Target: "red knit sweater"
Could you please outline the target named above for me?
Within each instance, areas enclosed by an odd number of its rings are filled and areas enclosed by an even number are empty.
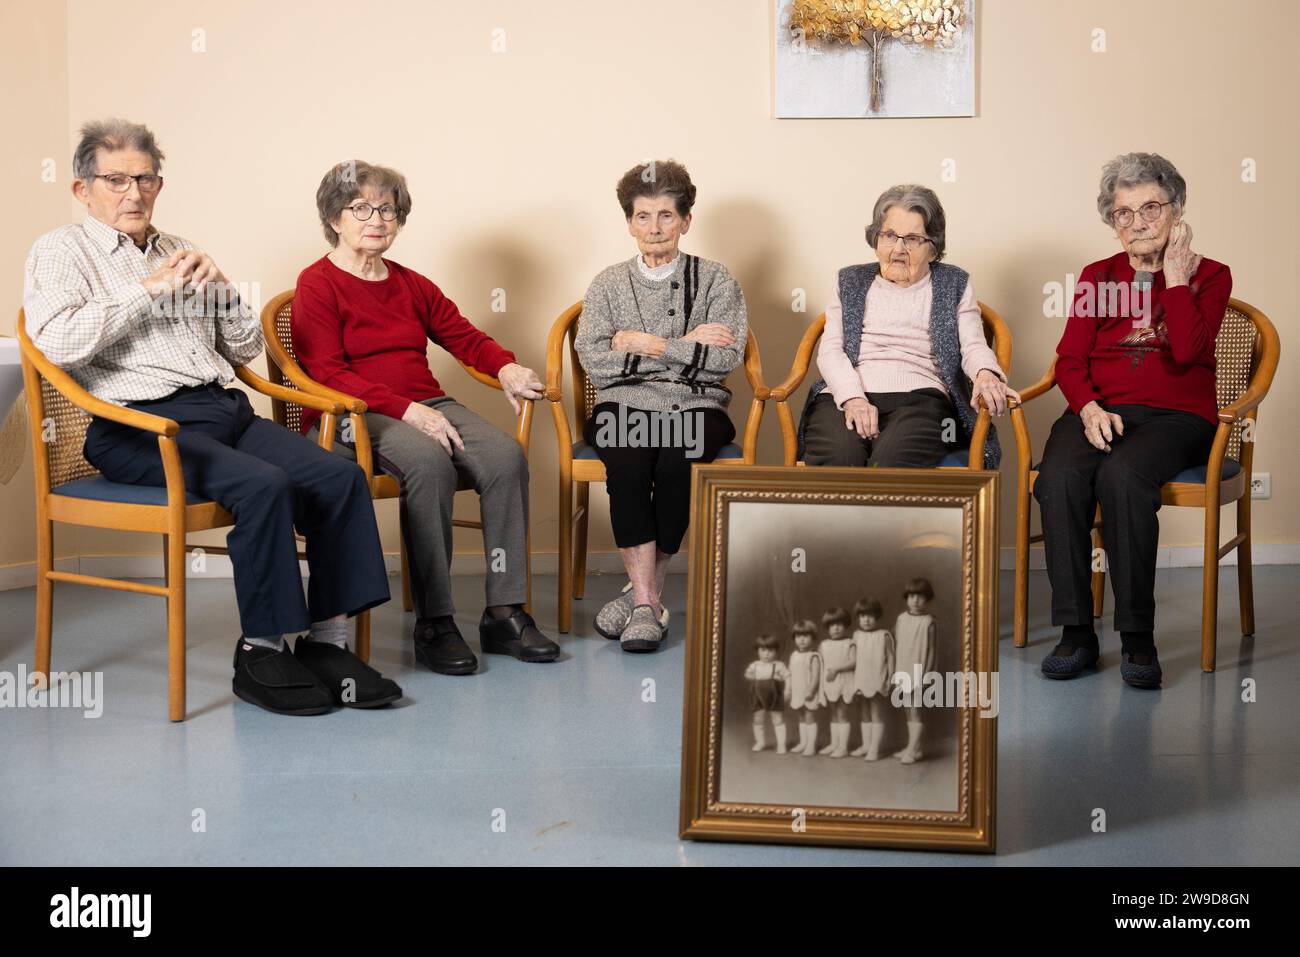
[[[1124,251],[1112,257],[1086,266],[1078,279],[1069,318],[1057,349],[1056,379],[1072,411],[1077,413],[1093,399],[1104,407],[1110,404],[1133,404],[1190,412],[1217,423],[1215,342],[1233,286],[1229,267],[1204,257],[1189,284],[1166,289],[1163,272],[1155,272],[1148,308],[1140,308],[1146,299],[1127,298],[1135,273]]]
[[[306,372],[319,383],[366,401],[369,411],[401,419],[411,402],[445,395],[429,368],[426,350],[430,340],[481,373],[496,376],[502,366],[515,361],[515,355],[470,323],[432,281],[398,263],[384,259],[389,274],[383,281],[366,281],[336,266],[325,256],[300,273],[292,309],[291,327],[295,354]],[[319,418],[319,412],[303,409],[302,430],[305,434]]]

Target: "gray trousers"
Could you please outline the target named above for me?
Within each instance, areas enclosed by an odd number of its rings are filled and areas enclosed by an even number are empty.
[[[453,615],[450,572],[453,549],[453,499],[458,488],[472,489],[479,494],[487,568],[485,587],[487,605],[524,604],[527,590],[526,555],[529,477],[528,463],[518,442],[448,396],[424,400],[422,404],[443,414],[458,431],[466,449],[454,448],[451,456],[433,439],[404,421],[376,413],[365,414],[371,437],[375,469],[396,477],[400,484],[401,529],[407,552],[413,602],[419,618]],[[337,453],[355,461],[355,451],[339,437],[334,447]]]

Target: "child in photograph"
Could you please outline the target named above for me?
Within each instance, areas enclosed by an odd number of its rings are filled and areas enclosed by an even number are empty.
[[[906,708],[908,735],[908,745],[895,755],[905,764],[911,764],[922,757],[921,743],[922,725],[921,717],[922,687],[918,678],[935,669],[935,621],[927,610],[934,596],[932,584],[925,578],[914,578],[905,586],[904,593],[907,610],[898,616],[895,628],[897,671],[907,674],[910,683],[904,685],[903,703]]]
[[[856,647],[849,634],[850,620],[847,611],[835,606],[823,615],[822,623],[828,635],[819,648],[824,667],[823,690],[831,709],[831,743],[818,753],[840,759],[848,755],[848,742],[851,725],[849,717],[851,704],[855,692],[854,677],[856,658]]]
[[[792,638],[796,648],[791,654],[788,666],[789,681],[786,686],[787,699],[799,719],[799,743],[792,749],[792,753],[808,756],[814,756],[817,736],[817,709],[826,702],[821,688],[822,670],[822,658],[814,648],[818,628],[813,621],[804,619],[792,626]]]
[[[786,754],[786,739],[784,717],[785,700],[790,681],[790,673],[784,664],[777,659],[780,643],[779,639],[771,635],[760,635],[756,641],[758,659],[747,665],[744,678],[748,681],[750,706],[753,712],[753,732],[755,741],[752,751],[763,751],[766,746],[766,729],[765,718],[770,713],[776,741],[777,754]]]
[[[876,627],[883,617],[883,606],[875,598],[862,598],[854,605],[853,615],[858,627],[852,636],[856,650],[856,664],[854,674],[854,687],[858,702],[862,744],[850,754],[868,761],[877,761],[889,703],[890,679],[894,672],[894,637],[888,629]]]

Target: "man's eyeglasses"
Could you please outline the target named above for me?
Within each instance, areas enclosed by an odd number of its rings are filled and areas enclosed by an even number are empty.
[[[382,221],[392,221],[397,218],[398,211],[396,206],[392,204],[386,204],[376,207],[368,203],[362,202],[348,207],[352,212],[356,219],[362,222],[369,221],[376,210],[379,214]]]
[[[1160,203],[1153,201],[1141,205],[1137,211],[1126,207],[1115,208],[1112,212],[1111,217],[1113,225],[1123,228],[1130,226],[1134,220],[1135,212],[1141,214],[1143,220],[1150,223],[1155,222],[1159,219],[1165,206],[1172,205],[1172,202]]]
[[[914,251],[930,241],[927,236],[916,234],[899,235],[891,230],[885,230],[878,234],[878,244],[887,247],[892,247],[901,239],[907,251]]]
[[[146,194],[155,192],[162,186],[163,178],[159,175],[152,173],[133,175],[121,173],[111,173],[109,174],[96,174],[95,178],[103,179],[110,190],[114,192],[121,193],[128,191],[133,180],[141,192]]]

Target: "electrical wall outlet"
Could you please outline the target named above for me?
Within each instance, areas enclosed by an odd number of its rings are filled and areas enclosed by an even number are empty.
[[[1271,477],[1269,472],[1256,472],[1252,473],[1250,494],[1252,499],[1267,499],[1271,498]]]

